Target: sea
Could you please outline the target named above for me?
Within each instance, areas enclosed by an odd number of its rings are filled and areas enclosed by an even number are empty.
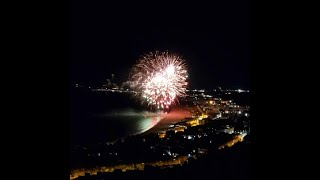
[[[72,89],[69,96],[69,112],[70,141],[71,145],[79,145],[94,144],[98,142],[105,142],[132,135],[143,133],[155,126],[161,119],[159,113],[147,110],[147,108],[141,105],[137,99],[133,98],[131,93],[107,92],[99,92],[77,89]]]

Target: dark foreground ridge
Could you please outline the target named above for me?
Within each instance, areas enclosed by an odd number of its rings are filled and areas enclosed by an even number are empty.
[[[236,179],[240,180],[244,179],[247,180],[251,179],[251,171],[250,162],[251,158],[250,156],[251,152],[250,145],[244,141],[244,142],[236,144],[229,148],[225,148],[222,150],[217,150],[205,156],[203,156],[195,160],[191,158],[185,163],[181,166],[176,166],[169,168],[164,169],[148,166],[145,167],[144,171],[134,170],[136,171],[129,171],[123,172],[119,170],[116,170],[112,173],[99,173],[95,176],[86,176],[78,177],[77,180],[96,180],[119,179],[138,179],[142,180],[147,179],[161,180],[166,179],[213,179],[217,180]]]

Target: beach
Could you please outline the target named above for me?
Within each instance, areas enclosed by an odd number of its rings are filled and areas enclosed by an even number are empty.
[[[144,134],[151,133],[157,133],[162,131],[166,131],[169,127],[170,129],[170,125],[174,125],[175,123],[179,122],[184,119],[188,117],[191,117],[192,115],[189,108],[178,106],[176,107],[174,107],[169,113],[161,115],[161,119],[158,123],[148,130],[149,131],[144,132]]]

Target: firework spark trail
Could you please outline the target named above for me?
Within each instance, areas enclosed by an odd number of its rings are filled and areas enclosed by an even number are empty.
[[[186,80],[188,76],[184,60],[180,56],[166,52],[160,52],[156,52],[147,54],[138,60],[137,64],[132,68],[130,75],[131,86],[137,91],[136,96],[141,98],[142,102],[146,102],[148,105],[153,106],[159,109],[166,109],[177,100],[177,97],[186,95],[185,94],[187,84]]]

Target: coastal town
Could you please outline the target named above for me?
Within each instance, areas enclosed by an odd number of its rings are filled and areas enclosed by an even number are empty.
[[[78,145],[72,149],[71,157],[73,163],[70,170],[70,179],[84,179],[95,176],[97,177],[102,176],[107,173],[136,171],[143,171],[149,168],[159,168],[163,169],[183,166],[209,154],[214,151],[222,151],[239,143],[250,143],[250,105],[238,105],[233,99],[221,95],[248,93],[246,90],[220,90],[217,94],[208,93],[204,90],[189,90],[187,96],[180,101],[178,105],[171,109],[159,123],[162,128],[156,126],[145,133],[121,138],[112,141],[102,142],[94,146],[90,146]],[[117,89],[111,92],[113,93],[119,93]],[[169,119],[175,117],[173,121]]]

